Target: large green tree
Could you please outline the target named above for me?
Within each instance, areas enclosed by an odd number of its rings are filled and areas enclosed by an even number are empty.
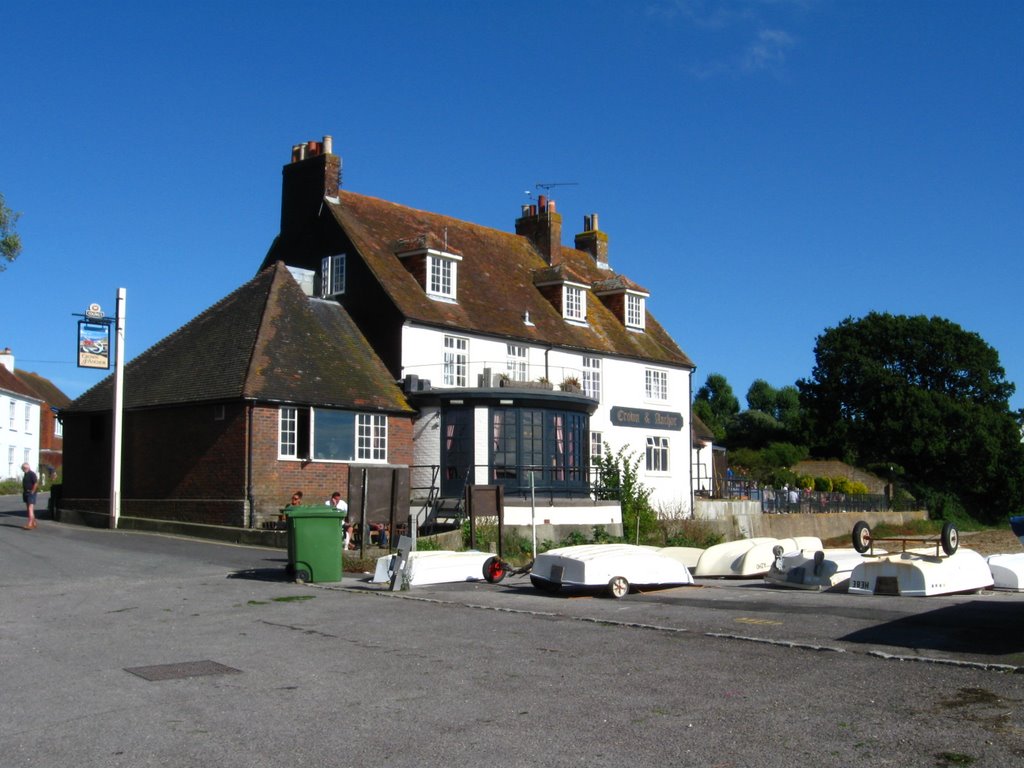
[[[802,405],[809,419],[814,453],[842,458],[860,465],[892,463],[905,469],[905,480],[924,497],[956,498],[966,511],[978,519],[994,520],[1024,507],[1024,453],[1017,418],[1008,405],[1016,387],[1006,379],[996,351],[979,336],[944,318],[872,313],[860,319],[849,318],[817,337],[812,377],[798,382]]]
[[[15,230],[15,226],[20,214],[11,210],[6,206],[4,196],[0,192],[0,258],[0,271],[5,271],[8,262],[15,260],[20,253],[22,247],[20,237]]]
[[[717,442],[725,438],[727,426],[731,418],[739,412],[739,402],[725,376],[717,373],[712,373],[707,376],[706,382],[696,393],[693,406],[693,412],[712,430]]]

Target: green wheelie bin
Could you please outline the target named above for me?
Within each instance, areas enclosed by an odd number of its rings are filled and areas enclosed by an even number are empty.
[[[341,581],[342,563],[343,522],[345,513],[333,508],[321,506],[296,506],[282,510],[287,516],[288,565],[286,570],[288,577],[297,581],[321,583]]]

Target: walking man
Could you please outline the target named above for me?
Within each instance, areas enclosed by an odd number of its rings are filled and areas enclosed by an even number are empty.
[[[27,530],[35,529],[37,526],[35,515],[35,507],[38,488],[38,477],[36,473],[31,470],[30,466],[27,462],[22,464],[23,478],[23,500],[26,505],[28,523],[22,527]]]

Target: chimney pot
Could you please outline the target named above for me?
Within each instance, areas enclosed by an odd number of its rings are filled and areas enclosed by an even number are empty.
[[[538,195],[538,209],[542,212],[546,211],[547,205],[547,197],[544,195]]]
[[[323,138],[323,152],[326,154],[331,154],[333,147],[333,141],[332,136],[326,134]]]

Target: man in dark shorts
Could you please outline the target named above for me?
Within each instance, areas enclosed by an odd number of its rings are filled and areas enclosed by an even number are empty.
[[[26,505],[28,523],[22,527],[27,530],[35,529],[37,526],[35,515],[35,506],[38,487],[38,475],[31,470],[30,466],[27,462],[22,465],[23,477],[23,500]]]

